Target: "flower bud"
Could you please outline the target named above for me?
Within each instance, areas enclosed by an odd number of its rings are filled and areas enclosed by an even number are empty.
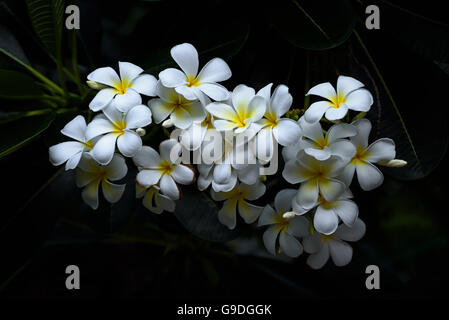
[[[395,159],[391,160],[381,161],[377,162],[378,165],[390,167],[403,167],[408,164],[407,163],[405,160],[397,159]]]
[[[104,85],[94,81],[88,80],[86,82],[89,87],[96,90],[100,90],[108,87]]]
[[[137,134],[141,137],[145,135],[146,134],[146,130],[143,128],[137,128],[136,131]]]
[[[290,219],[296,216],[296,214],[294,212],[290,211],[289,212],[285,212],[283,215],[283,218],[288,219]]]
[[[173,126],[174,124],[172,120],[170,119],[168,119],[166,120],[162,123],[162,125],[164,128],[169,128]]]

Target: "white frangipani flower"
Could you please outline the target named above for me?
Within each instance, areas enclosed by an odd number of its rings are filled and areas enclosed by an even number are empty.
[[[283,85],[278,85],[271,96],[271,89],[272,85],[271,83],[258,91],[257,96],[261,96],[264,97],[267,103],[267,107],[264,116],[258,123],[261,124],[262,128],[257,135],[257,139],[258,157],[264,160],[270,160],[273,153],[274,145],[273,147],[274,140],[283,146],[293,145],[297,142],[301,135],[301,131],[298,125],[294,120],[287,118],[281,118],[291,107],[293,99],[287,86]]]
[[[329,259],[329,255],[336,266],[345,266],[352,260],[353,250],[351,246],[344,241],[354,242],[360,240],[365,233],[366,227],[363,221],[358,217],[354,224],[351,228],[343,224],[339,226],[334,234],[329,235],[325,235],[315,232],[311,235],[304,237],[303,241],[304,251],[311,254],[307,260],[307,264],[314,269],[319,269],[323,267]]]
[[[232,74],[230,69],[224,60],[217,58],[210,60],[202,69],[198,74],[199,60],[197,51],[190,43],[183,43],[172,48],[170,52],[172,57],[182,70],[171,68],[166,69],[159,73],[159,77],[162,83],[165,87],[174,88],[180,94],[189,100],[194,100],[198,99],[205,105],[207,96],[216,101],[222,101],[228,99],[229,93],[227,89],[217,83],[229,79]]]
[[[154,76],[147,74],[141,74],[143,69],[129,62],[119,62],[119,68],[120,78],[117,74],[115,70],[110,67],[103,67],[95,70],[87,76],[88,80],[96,82],[107,86],[99,91],[93,100],[89,104],[90,109],[95,112],[103,109],[110,104],[123,112],[127,112],[130,108],[143,103],[140,94],[150,96],[155,96],[155,89],[157,80]]]
[[[169,139],[162,142],[159,147],[160,154],[152,148],[144,145],[133,158],[135,164],[142,169],[137,175],[137,181],[141,186],[148,187],[155,185],[159,183],[160,189],[163,194],[174,200],[179,199],[181,194],[177,184],[178,183],[186,185],[194,182],[195,176],[193,169],[183,164],[179,164],[180,158],[181,145],[175,139]]]
[[[299,151],[296,159],[287,162],[282,173],[285,180],[292,184],[301,183],[297,196],[297,201],[299,205],[306,209],[314,207],[320,193],[327,201],[334,201],[345,191],[346,187],[344,183],[336,179],[339,174],[347,162],[336,156],[332,156],[328,159],[323,161],[319,161],[305,153],[304,150]]]
[[[79,188],[83,188],[82,195],[84,202],[94,209],[98,209],[98,191],[100,184],[102,188],[105,199],[111,203],[116,203],[122,196],[125,188],[125,184],[118,185],[110,182],[122,179],[126,174],[128,169],[124,158],[120,154],[115,154],[109,164],[104,166],[100,165],[92,158],[90,154],[86,154],[81,160],[78,167],[76,177],[76,183]]]
[[[93,146],[93,141],[86,139],[86,129],[87,127],[86,122],[83,116],[78,115],[68,123],[65,126],[61,131],[62,134],[77,141],[69,141],[60,143],[49,148],[49,158],[51,163],[56,166],[60,165],[66,161],[65,169],[67,170],[76,168],[84,152],[89,152]]]
[[[255,200],[261,197],[265,193],[266,189],[265,185],[259,181],[257,184],[249,185],[242,183],[237,184],[230,192],[216,192],[211,189],[211,196],[216,201],[221,201],[225,200],[222,209],[219,210],[218,215],[219,221],[230,229],[234,229],[236,225],[236,213],[237,207],[240,215],[246,223],[250,224],[257,220],[263,208],[249,203],[244,200]]]
[[[310,89],[306,95],[316,95],[327,99],[329,101],[321,101],[311,104],[305,113],[305,120],[311,123],[317,122],[325,115],[326,119],[333,121],[342,119],[345,116],[349,109],[355,111],[368,112],[373,102],[373,98],[370,92],[362,87],[365,86],[361,82],[353,78],[345,76],[339,76],[337,83],[337,90],[328,82],[319,84]]]
[[[297,257],[303,253],[303,247],[301,244],[295,237],[301,238],[309,234],[308,230],[309,224],[306,218],[298,216],[296,213],[291,211],[291,204],[295,197],[297,191],[293,189],[284,189],[279,192],[275,198],[274,204],[275,210],[270,205],[266,205],[261,214],[258,222],[258,226],[271,225],[264,233],[263,236],[263,241],[266,248],[271,254],[276,255],[276,242],[279,235],[279,245],[282,252],[291,257]]]
[[[178,93],[172,88],[167,88],[162,85],[160,81],[159,81],[156,87],[156,93],[160,98],[151,99],[148,104],[152,112],[155,123],[161,123],[169,116],[175,127],[185,129],[192,125],[192,121],[203,121],[206,116],[206,112],[203,106],[199,100],[192,101],[188,100],[183,96]]]
[[[245,85],[239,85],[232,91],[232,106],[228,104],[216,102],[211,103],[206,106],[207,111],[214,116],[213,126],[219,131],[227,131],[232,130],[237,134],[241,133],[248,129],[252,131],[254,135],[260,130],[261,126],[257,122],[265,115],[267,102],[264,98],[255,94],[255,90]]]
[[[95,160],[99,163],[105,165],[110,162],[115,151],[116,143],[120,153],[126,157],[133,157],[142,146],[142,141],[140,136],[135,131],[135,129],[147,126],[151,123],[151,112],[149,108],[143,105],[138,105],[131,108],[126,112],[122,112],[111,105],[103,110],[103,114],[97,115],[87,127],[86,136],[89,140],[93,138],[101,136],[92,148],[91,153]]]
[[[150,211],[157,214],[161,214],[164,211],[170,212],[174,212],[176,205],[175,201],[164,195],[160,193],[160,189],[157,185],[153,185],[148,187],[144,187],[136,183],[136,197],[139,198],[143,197],[143,205]]]
[[[349,163],[347,165],[342,173],[341,177],[345,183],[349,186],[351,183],[355,172],[357,172],[357,179],[362,189],[366,191],[369,191],[374,189],[381,185],[384,179],[383,174],[373,163],[388,161],[394,159],[396,154],[394,141],[388,138],[381,138],[368,145],[369,135],[372,127],[370,121],[367,119],[360,119],[352,124],[357,127],[359,133],[355,136],[350,138],[356,149],[356,153]]]

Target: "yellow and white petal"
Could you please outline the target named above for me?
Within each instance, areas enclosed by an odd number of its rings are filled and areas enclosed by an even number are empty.
[[[296,200],[299,205],[305,209],[309,209],[314,207],[316,204],[318,199],[319,189],[318,183],[316,179],[311,179],[313,180],[308,180],[302,183],[300,187],[296,196]]]
[[[90,152],[93,157],[99,164],[106,165],[110,162],[114,154],[116,142],[118,135],[114,133],[108,133],[100,138],[96,143]]]
[[[349,264],[352,259],[353,251],[352,247],[348,244],[344,242],[337,239],[330,239],[328,243],[329,243],[329,248],[330,254],[335,265],[338,266],[344,266],[348,264]]]
[[[358,217],[352,227],[348,227],[348,226],[343,224],[339,226],[335,234],[336,237],[345,241],[349,241],[354,242],[360,240],[364,235],[366,231],[366,226],[364,222],[359,218]]]
[[[342,195],[346,188],[346,186],[343,182],[336,179],[320,179],[319,184],[319,188],[320,192],[326,200],[327,201],[331,202],[336,200]]]
[[[93,111],[96,112],[101,110],[108,106],[113,99],[116,95],[117,91],[115,89],[109,88],[104,88],[99,91],[89,104],[89,108]]]
[[[168,68],[159,73],[159,78],[163,86],[170,88],[174,88],[185,85],[186,83],[186,74],[181,71],[177,69],[173,68]]]
[[[183,43],[173,47],[170,51],[172,57],[184,72],[187,75],[196,76],[198,72],[199,61],[198,57],[198,53],[194,46],[188,43]]]
[[[155,204],[159,207],[168,212],[174,212],[175,210],[176,205],[175,201],[166,196],[162,194],[157,194],[156,198],[155,199]]]
[[[329,259],[329,246],[328,244],[324,244],[318,252],[311,254],[308,258],[306,263],[313,269],[316,270],[320,269],[326,264]]]
[[[339,108],[334,108],[332,107],[327,109],[325,115],[326,119],[330,120],[331,121],[339,120],[343,118],[344,118],[348,111],[348,106],[344,103],[342,103]]]
[[[308,122],[311,123],[315,123],[321,120],[321,119],[326,111],[330,108],[331,108],[331,103],[328,101],[321,101],[313,103],[309,106],[304,115],[304,119]]]
[[[358,128],[351,124],[341,123],[339,124],[334,125],[328,130],[327,134],[328,140],[330,144],[340,139],[351,137],[355,136],[358,132]]]
[[[264,245],[268,252],[272,254],[272,255],[276,255],[276,242],[278,235],[280,231],[278,227],[276,226],[271,226],[264,232],[263,237],[263,241]]]
[[[76,141],[66,141],[68,142],[63,142],[53,146],[49,148],[49,159],[52,164],[56,166],[60,165],[68,160],[75,155],[83,151],[85,146],[83,143]]]
[[[234,122],[226,120],[214,120],[213,123],[214,126],[217,131],[227,131],[232,130],[238,126],[238,124]]]
[[[238,208],[240,216],[242,217],[247,224],[250,224],[256,221],[261,213],[263,209],[263,207],[257,206],[249,203],[241,199],[241,200],[238,201]]]
[[[223,206],[220,210],[219,209],[218,216],[219,221],[230,229],[234,229],[236,225],[236,214],[237,200],[235,199],[229,199],[224,202]]]
[[[142,140],[141,138],[136,132],[128,130],[125,130],[124,134],[118,137],[117,140],[117,146],[120,153],[126,157],[131,157],[135,156],[137,152],[141,149],[142,145]]]
[[[171,114],[175,107],[175,105],[158,98],[153,98],[155,99],[151,99],[148,103],[149,107],[151,110],[155,123],[159,124],[163,121]]]
[[[90,73],[87,77],[88,80],[97,82],[106,85],[113,87],[118,83],[120,82],[120,79],[115,70],[110,67],[103,67],[97,69]]]
[[[148,96],[156,96],[156,89],[157,79],[152,75],[147,74],[144,74],[140,75],[132,81],[131,88],[138,92],[139,93]]]
[[[203,67],[198,76],[201,82],[213,83],[227,80],[231,77],[232,73],[227,63],[223,59],[219,58],[213,58]]]
[[[373,163],[381,161],[386,161],[394,159],[396,155],[395,146],[394,141],[388,138],[383,138],[377,140],[370,145],[367,149],[368,156],[366,160]]]
[[[65,170],[68,170],[75,169],[78,165],[83,154],[83,151],[81,151],[79,152],[68,159],[65,166]]]
[[[104,179],[102,182],[102,186],[103,194],[106,200],[111,203],[115,203],[119,201],[122,196],[125,189],[126,184],[115,184],[108,181]]]
[[[236,112],[233,107],[232,107],[227,104],[218,102],[215,102],[211,103],[206,106],[206,110],[215,117],[233,122],[237,122],[238,120],[238,116]]]
[[[356,203],[350,200],[339,200],[333,208],[334,212],[340,217],[344,224],[345,224],[350,227],[352,227],[356,220],[358,216],[359,209]]]
[[[343,96],[344,97],[345,97],[351,92],[364,86],[364,84],[357,80],[351,77],[339,75],[337,82],[337,92]]]
[[[288,87],[284,85],[278,85],[274,91],[270,101],[269,107],[270,111],[274,111],[278,118],[279,118],[287,112],[290,108],[292,104],[293,100],[293,98],[289,91]]]
[[[143,72],[142,68],[129,62],[123,62],[119,61],[118,63],[119,67],[119,71],[121,80],[129,83],[131,82],[136,78]]]
[[[242,84],[235,87],[232,93],[232,104],[237,111],[241,105],[245,107],[248,105],[255,95],[255,90],[245,85]]]
[[[252,122],[255,122],[261,119],[264,115],[266,111],[267,105],[267,104],[266,100],[262,97],[258,96],[254,96],[251,100],[249,104],[245,105],[241,105],[243,106],[247,106],[242,119],[249,120]],[[240,112],[238,108],[236,106],[236,111]]]
[[[106,173],[106,176],[109,180],[114,181],[119,180],[125,177],[127,173],[128,169],[124,157],[119,154],[115,153],[111,161],[107,166],[103,167]]]
[[[86,140],[90,140],[103,134],[113,132],[114,128],[113,124],[108,120],[100,117],[96,117],[91,121],[87,127],[86,132]]]
[[[186,85],[180,85],[175,88],[175,92],[179,95],[182,95],[185,99],[193,101],[196,100],[200,99],[201,102],[201,99],[197,96],[199,95],[198,92],[199,91],[200,95],[202,95],[202,92],[200,91],[199,90],[197,91],[198,88],[194,87],[195,86],[189,87]]]
[[[137,175],[136,179],[139,184],[145,187],[148,187],[157,184],[161,178],[162,174],[159,170],[147,169],[149,170],[145,169],[140,171]]]
[[[143,168],[152,169],[156,169],[160,166],[159,165],[162,160],[157,151],[152,148],[148,146],[143,146],[136,154],[133,158],[134,163],[139,167]]]
[[[361,187],[364,191],[369,191],[374,189],[380,186],[383,182],[384,178],[382,172],[374,165],[368,162],[359,162],[356,166],[357,178],[359,183]]]
[[[92,174],[97,174],[99,170],[100,166],[94,159],[90,153],[83,153],[83,155],[78,165],[78,167],[84,171],[94,173]]]
[[[201,83],[198,88],[206,95],[212,99],[218,101],[222,101],[227,100],[230,96],[230,94],[228,90],[223,86],[219,84],[215,83]]]
[[[180,165],[175,165],[173,171],[171,175],[176,182],[185,185],[193,183],[195,178],[195,174],[193,169],[187,165],[179,164]]]
[[[98,208],[98,190],[101,179],[97,178],[88,184],[86,186],[82,191],[81,195],[84,202],[88,205],[94,210]]]
[[[162,175],[162,176],[160,180],[160,188],[162,193],[167,196],[173,200],[178,200],[180,197],[180,190],[172,177],[167,175]]]
[[[362,112],[366,112],[370,110],[371,106],[373,103],[373,98],[370,92],[364,88],[360,89],[359,89],[352,92],[347,96],[346,95],[345,103],[349,109],[356,111]]]
[[[285,180],[291,184],[295,184],[300,183],[306,181],[311,178],[312,175],[310,170],[309,170],[302,165],[295,159],[293,160],[289,160],[285,165],[282,174]]]
[[[96,174],[82,170],[83,169],[78,168],[76,171],[76,184],[78,188],[80,188],[84,187],[90,183],[94,180],[98,178]]]
[[[126,129],[135,129],[137,128],[144,127],[150,124],[152,120],[152,113],[150,109],[146,106],[144,105],[138,105],[133,107],[127,112],[127,113],[125,117],[126,127]]]
[[[244,183],[240,183],[238,187],[239,190],[244,193],[244,198],[248,200],[254,200],[258,199],[264,195],[266,191],[266,186],[260,181],[253,185],[249,185]]]
[[[192,119],[190,115],[185,109],[181,107],[176,107],[172,113],[171,112],[170,118],[173,122],[176,127],[182,129],[186,129],[191,126],[192,122],[193,122]]]
[[[346,140],[340,140],[332,143],[329,149],[332,155],[336,155],[342,158],[349,160],[353,158],[356,153],[356,149],[354,145],[350,141]]]
[[[303,253],[303,247],[299,241],[293,236],[287,233],[283,232],[281,232],[279,238],[279,243],[283,253],[290,257],[295,258],[299,256]]]
[[[322,83],[317,85],[313,87],[308,91],[306,95],[316,95],[325,98],[329,100],[334,97],[335,97],[337,93],[336,92],[333,86],[328,82],[324,83]]]
[[[323,246],[323,242],[321,236],[318,232],[313,232],[315,233],[307,235],[303,238],[303,242],[304,250],[308,253],[315,253],[319,252],[322,248]]]
[[[139,93],[133,89],[132,88],[128,88],[124,94],[117,94],[112,101],[111,104],[113,106],[117,109],[122,112],[128,112],[129,109],[133,107],[142,103],[142,99]]]
[[[161,142],[159,146],[160,156],[162,160],[166,160],[172,163],[175,163],[179,159],[182,148],[181,144],[176,140],[174,139],[168,139]]]
[[[358,134],[357,135],[350,138],[350,139],[356,146],[359,145],[363,147],[363,148],[367,148],[368,146],[368,141],[370,132],[372,127],[371,122],[367,119],[361,119],[352,123],[357,129],[358,130]]]
[[[283,146],[293,145],[297,142],[301,135],[301,131],[297,123],[290,119],[280,119],[277,125],[273,129],[273,134],[278,143]]]
[[[258,226],[270,225],[275,223],[275,219],[277,216],[277,214],[272,207],[268,204],[263,208],[263,209],[258,220]]]
[[[192,121],[197,122],[202,122],[206,117],[206,113],[205,109],[202,104],[198,101],[197,101],[192,102],[183,104],[183,108],[189,113],[192,120]]]
[[[87,126],[84,117],[80,115],[79,115],[74,118],[74,119],[67,123],[61,131],[62,134],[75,140],[82,142],[86,142],[85,135]]]
[[[301,238],[306,236],[309,235],[309,222],[305,217],[297,216],[289,220],[290,224],[286,230],[287,233],[293,236],[299,237]]]
[[[315,230],[322,234],[328,235],[333,234],[336,230],[338,226],[339,221],[338,217],[335,213],[332,208],[328,208],[321,205],[317,207],[317,209],[315,213],[313,222]]]
[[[297,190],[293,189],[283,189],[276,194],[274,202],[274,206],[276,210],[276,212],[281,213],[283,213],[291,210],[292,206],[292,201],[295,197],[297,192]]]

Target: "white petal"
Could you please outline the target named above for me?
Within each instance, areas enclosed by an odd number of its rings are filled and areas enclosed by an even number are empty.
[[[280,213],[284,213],[291,210],[291,207],[292,201],[295,196],[297,192],[297,190],[293,189],[284,189],[280,191],[279,191],[275,197],[274,203],[274,207],[275,207],[277,212]]]
[[[159,124],[167,118],[173,110],[175,106],[175,105],[158,98],[154,98],[149,101],[148,104],[151,110],[155,123]]]
[[[180,85],[175,88],[175,92],[180,95],[182,95],[185,99],[190,100],[195,100],[199,99],[197,95],[196,87],[189,87],[186,85]]]
[[[202,83],[198,88],[205,94],[212,99],[218,101],[222,101],[228,99],[230,95],[229,91],[223,86],[215,83]]]
[[[290,225],[286,230],[288,234],[298,237],[304,237],[308,235],[309,233],[309,223],[307,219],[303,217],[299,216],[293,217],[295,218],[290,219]]]
[[[297,153],[301,150],[301,145],[302,147],[301,141],[297,141],[297,143],[293,145],[285,147],[282,150],[282,155],[284,159],[285,162],[287,162],[291,160],[295,160],[296,158]]]
[[[275,89],[271,98],[270,105],[270,109],[274,111],[279,118],[287,112],[290,108],[292,104],[293,100],[293,98],[289,92],[289,90],[287,86],[283,85],[279,85]]]
[[[351,77],[340,75],[337,81],[337,92],[345,97],[346,96],[351,92],[364,86],[361,82]]]
[[[98,208],[98,191],[100,180],[101,179],[96,179],[90,183],[83,189],[81,194],[82,196],[83,201],[90,206],[94,210]]]
[[[344,242],[336,239],[330,239],[329,242],[329,249],[332,259],[336,266],[344,266],[350,263],[351,259],[352,261],[353,250],[351,246]]]
[[[111,104],[120,111],[122,112],[126,112],[131,108],[142,103],[141,95],[131,88],[128,88],[124,94],[117,94],[113,99]]]
[[[176,204],[173,200],[166,196],[161,194],[158,194],[155,200],[156,205],[157,205],[163,209],[164,211],[173,212],[175,211]]]
[[[81,142],[86,142],[85,139],[86,128],[87,128],[86,122],[83,116],[79,115],[72,120],[64,126],[64,127],[61,131],[61,133],[68,137],[69,137]]]
[[[273,128],[273,134],[276,139],[278,143],[284,146],[292,145],[300,139],[301,131],[297,123],[290,119],[281,119],[278,123],[278,125]]]
[[[292,200],[291,202],[292,212],[293,210],[296,215],[302,215],[306,213],[312,209],[313,208],[306,208],[302,207],[302,205],[298,203],[298,198],[296,195]]]
[[[157,204],[156,205],[156,200],[159,196],[158,191],[155,187],[150,187],[151,188],[146,192],[142,203],[143,203],[144,207],[148,209],[150,211],[157,214],[161,214],[163,212],[163,208]]]
[[[259,96],[254,96],[251,100],[249,104],[245,106],[247,106],[245,114],[246,119],[250,119],[253,123],[261,119],[264,115],[266,111],[266,109],[267,103],[265,99]]]
[[[157,79],[152,75],[147,74],[143,74],[134,79],[132,83],[132,88],[139,93],[148,96],[156,96],[156,89]]]
[[[94,180],[98,178],[96,175],[90,172],[85,171],[80,168],[79,167],[76,171],[76,186],[80,188],[84,187],[90,183]]]
[[[236,119],[237,115],[234,109],[230,106],[226,104],[217,102],[212,102],[214,103],[211,103],[206,106],[206,110],[210,113],[215,117],[227,120],[234,122],[235,118]]]
[[[250,224],[256,221],[258,218],[263,209],[263,207],[253,205],[243,200],[239,200],[238,203],[238,208],[240,216],[242,217],[247,224]]]
[[[178,200],[180,197],[180,191],[176,183],[172,177],[167,175],[163,175],[161,178],[160,183],[161,192],[173,200]]]
[[[142,68],[129,62],[120,62],[119,60],[119,69],[120,77],[122,81],[132,82],[138,76],[143,72]]]
[[[246,184],[252,185],[256,183],[258,181],[259,177],[259,166],[255,164],[250,164],[245,167],[245,168],[237,170],[238,179],[242,182]]]
[[[367,119],[361,119],[351,123],[358,128],[358,134],[355,136],[350,138],[352,142],[356,145],[359,145],[365,148],[368,146],[368,141],[370,132],[372,127],[371,122]]]
[[[152,114],[150,109],[144,105],[137,105],[129,110],[125,116],[126,126],[127,129],[135,129],[140,127],[144,127],[150,124],[151,122]]]
[[[212,122],[214,126],[217,131],[228,131],[234,129],[236,126],[237,128],[237,123],[226,120],[216,120]]]
[[[354,164],[350,163],[349,163],[344,169],[340,175],[340,177],[339,177],[345,184],[348,188],[351,184],[355,171],[356,166]]]
[[[231,168],[230,164],[216,164],[213,173],[213,177],[214,181],[220,184],[224,184],[225,183],[230,179],[231,173]]]
[[[383,138],[378,140],[377,140],[370,145],[367,150],[368,154],[368,158],[366,160],[370,162],[376,162],[380,161],[391,160],[395,158],[396,154],[394,141],[388,138]]]
[[[368,90],[362,88],[354,91],[349,94],[346,98],[345,103],[349,109],[362,112],[366,112],[370,110],[370,108],[373,103],[373,98],[371,94]]]
[[[264,232],[263,237],[263,242],[268,252],[269,252],[273,255],[276,255],[276,242],[280,229],[275,226],[271,226]]]
[[[119,201],[122,196],[125,189],[125,184],[114,184],[106,180],[102,180],[102,186],[103,194],[106,200],[111,203],[115,203]]]
[[[159,78],[164,86],[166,87],[173,88],[186,84],[186,75],[181,71],[177,69],[172,68],[168,68],[159,73]]]
[[[232,103],[235,108],[236,108],[240,105],[248,105],[255,94],[255,90],[245,85],[237,85],[239,86],[235,87],[232,93]]]
[[[175,46],[170,50],[171,55],[178,65],[179,65],[186,75],[190,75],[194,77],[197,75],[199,62],[198,53],[194,46],[188,43],[184,43]]]
[[[212,59],[203,67],[198,76],[201,82],[201,83],[208,82],[219,82],[224,81],[230,78],[232,74],[230,68],[224,60],[219,58]]]
[[[83,154],[83,152],[81,151],[79,152],[68,159],[65,166],[65,170],[68,170],[75,169],[78,165]]]
[[[227,226],[231,230],[235,228],[236,224],[236,212],[237,200],[235,199],[229,199],[224,202],[222,209],[219,210],[218,214],[218,218],[221,223]]]
[[[173,163],[174,163],[178,160],[182,147],[178,141],[174,139],[168,139],[164,141],[160,144],[159,148],[161,159],[167,160]]]
[[[131,157],[135,156],[137,152],[141,149],[142,145],[142,141],[139,135],[135,132],[126,130],[123,135],[119,136],[117,140],[117,146],[119,150],[123,155],[127,157]]]
[[[269,84],[259,90],[256,94],[257,95],[262,97],[266,99],[267,102],[271,101],[270,100],[271,94],[271,90],[273,83],[269,83]]]
[[[236,186],[237,182],[237,175],[234,170],[231,174],[231,176],[227,182],[223,184],[219,184],[214,181],[212,181],[212,186],[213,190],[218,192],[220,191],[224,192],[228,192],[230,191]]]
[[[262,160],[265,161],[269,161],[273,157],[274,151],[274,136],[273,136],[271,127],[266,127],[259,131],[256,137],[257,149],[257,158]]]
[[[338,226],[339,221],[337,216],[332,209],[328,209],[322,206],[318,206],[318,207],[314,216],[314,220],[313,221],[315,230],[323,234],[327,235],[331,234],[335,232]]]
[[[266,205],[263,209],[260,215],[258,222],[258,226],[269,225],[273,224],[274,222],[274,220],[277,215],[273,208],[269,205]]]
[[[206,113],[205,109],[202,104],[198,101],[194,101],[196,102],[187,103],[183,104],[183,108],[190,114],[190,119],[191,117],[192,121],[199,122],[203,121],[206,117]]]
[[[346,104],[342,103],[339,108],[336,108],[332,107],[328,109],[327,110],[325,114],[326,119],[333,121],[342,119],[347,113],[348,112],[348,108]]]
[[[307,264],[313,269],[318,270],[316,269],[320,269],[325,265],[329,258],[329,246],[325,243],[318,252],[310,255],[307,260]]]
[[[111,160],[114,154],[116,141],[118,137],[118,135],[114,133],[109,133],[100,138],[96,143],[92,149],[91,153],[94,159],[99,163],[103,165],[108,164]]]
[[[107,166],[103,167],[106,172],[106,176],[109,180],[114,181],[122,179],[126,174],[128,169],[124,157],[119,154],[115,153],[111,161]]]
[[[202,143],[207,130],[207,127],[195,122],[188,129],[184,130],[181,136],[180,143],[188,150],[192,150],[190,151],[196,150],[200,147]]]
[[[97,82],[106,85],[113,87],[117,84],[121,82],[115,70],[110,67],[103,67],[97,69],[90,73],[87,77],[88,80]]]
[[[282,176],[283,176],[285,180],[291,184],[295,184],[303,182],[310,178],[307,174],[309,172],[304,168],[303,168],[299,162],[294,159],[295,160],[290,160],[286,163],[282,172]]]
[[[112,123],[121,122],[123,119],[123,112],[118,109],[112,104],[110,105],[104,109],[103,108],[103,113],[105,117],[100,117],[99,115],[98,119],[107,119]],[[93,120],[97,120],[97,116],[96,118]]]
[[[112,100],[116,94],[116,90],[111,88],[104,88],[99,91],[94,98],[89,104],[89,107],[92,111],[96,112],[105,108]]]
[[[212,182],[212,175],[205,176],[201,175],[200,174],[197,180],[197,186],[200,191],[203,191],[209,187],[209,186]]]
[[[314,232],[314,233],[304,237],[303,242],[304,250],[308,253],[316,253],[322,249],[323,245],[323,244],[321,236],[318,232]]]
[[[193,169],[185,165],[181,164],[173,166],[175,167],[171,175],[176,182],[182,184],[187,185],[185,184],[190,184],[194,181],[195,175]]]
[[[370,163],[366,162],[359,162],[356,166],[357,178],[359,183],[361,187],[364,191],[369,191],[374,189],[380,186],[383,182],[384,178],[382,172],[375,166]]]
[[[333,208],[334,212],[340,217],[344,224],[345,224],[350,227],[354,224],[358,216],[358,211],[359,213],[358,207],[355,202],[354,202],[350,200],[339,200]]]
[[[366,226],[364,222],[359,218],[358,217],[352,227],[349,227],[345,225],[340,225],[335,234],[335,236],[343,240],[352,242],[360,240],[364,235],[366,231]]]
[[[314,207],[317,201],[319,192],[318,184],[315,179],[313,179],[302,183],[297,194],[297,198],[296,199],[299,205],[305,209],[309,209]]]
[[[326,147],[325,149],[306,148],[304,149],[305,153],[306,153],[311,156],[320,161],[323,161],[329,159],[332,155],[331,149],[330,149]]]
[[[158,170],[145,170],[145,169],[140,171],[137,175],[136,179],[139,184],[143,186],[148,187],[154,185],[158,183],[161,177],[161,172]]]
[[[176,127],[182,129],[186,129],[191,126],[192,122],[192,119],[190,115],[184,108],[178,107],[177,108],[176,107],[172,113],[171,112],[170,118],[173,122]]]
[[[158,168],[159,164],[161,161],[161,159],[158,153],[152,148],[148,146],[143,146],[136,154],[133,158],[134,163],[139,167],[146,168],[154,168],[154,169]]]
[[[303,250],[303,246],[301,244],[296,238],[291,235],[287,233],[281,232],[280,235],[279,239],[280,247],[282,250],[287,256],[295,258],[302,254]]]
[[[334,97],[336,96],[336,92],[333,86],[328,82],[324,83],[322,83],[317,85],[313,87],[308,91],[306,95],[316,95],[320,96],[329,100]]]
[[[250,200],[255,200],[261,197],[266,191],[266,187],[263,183],[259,182],[253,185],[248,185],[244,183],[240,183],[239,188],[239,190],[243,191],[245,194],[245,199]]]
[[[321,101],[313,103],[309,106],[304,115],[304,119],[308,122],[311,123],[315,123],[319,121],[323,116],[326,111],[330,108],[331,108],[330,102],[326,101]]]
[[[76,141],[70,141],[66,142],[62,142],[49,148],[49,159],[52,164],[56,166],[60,165],[65,162],[73,156],[83,151],[85,146],[84,144]]]
[[[321,193],[326,200],[330,202],[337,200],[340,195],[345,191],[346,187],[346,185],[342,182],[336,179],[328,179],[324,180],[319,181],[319,188]]]
[[[328,137],[328,140],[330,144],[335,141],[339,139],[355,136],[358,132],[357,127],[356,127],[351,124],[341,123],[342,124],[337,124],[332,126],[328,131],[327,133]]]
[[[325,136],[324,136],[322,128],[320,122],[316,122],[316,123],[303,125],[303,129],[302,134],[303,136],[308,138],[313,141],[316,141],[323,140]]]
[[[356,153],[356,149],[355,147],[350,141],[346,140],[335,141],[330,147],[331,153],[333,155],[337,155],[345,159],[346,159],[350,160]]]

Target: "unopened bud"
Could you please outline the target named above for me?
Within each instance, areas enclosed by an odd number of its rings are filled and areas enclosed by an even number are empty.
[[[296,216],[295,212],[289,211],[290,212],[286,212],[283,214],[283,218],[288,219],[294,218]]]
[[[407,161],[399,159],[395,159],[391,160],[381,161],[377,162],[378,165],[390,167],[405,167],[403,166],[407,165]]]
[[[94,81],[88,80],[86,82],[89,87],[96,90],[100,90],[108,87],[104,85]]]
[[[146,130],[143,128],[137,128],[136,131],[137,134],[141,137],[145,135],[146,134]]]
[[[164,128],[169,128],[173,126],[174,124],[172,120],[170,119],[168,119],[166,120],[162,123],[162,125]]]

